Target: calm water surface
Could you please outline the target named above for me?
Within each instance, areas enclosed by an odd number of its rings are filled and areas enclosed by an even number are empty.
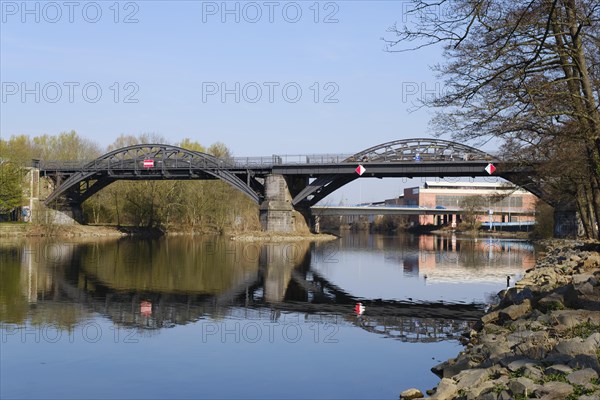
[[[535,262],[533,247],[524,241],[430,236],[350,234],[332,243],[261,244],[232,242],[218,237],[198,238],[127,239],[81,243],[32,240],[0,243],[0,398],[397,398],[400,391],[409,387],[429,389],[439,381],[429,368],[461,351],[458,337],[482,314],[482,310],[507,283],[507,276],[516,279]],[[356,302],[362,302],[366,311],[360,316],[355,311]]]

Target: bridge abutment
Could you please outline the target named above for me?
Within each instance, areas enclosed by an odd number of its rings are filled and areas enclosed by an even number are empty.
[[[559,238],[575,238],[581,235],[582,225],[577,212],[573,206],[556,206],[554,210],[554,237]]]
[[[84,224],[84,219],[83,210],[81,204],[72,204],[67,206],[66,206],[59,210],[61,213],[72,219],[76,222],[80,224]]]

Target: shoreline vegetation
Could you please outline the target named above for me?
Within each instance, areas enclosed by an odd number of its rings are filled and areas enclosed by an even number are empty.
[[[80,209],[73,210],[80,222],[96,225],[150,227],[166,231],[183,230],[225,233],[229,231],[260,231],[259,206],[242,192],[221,180],[177,180],[165,179],[132,181],[118,180],[97,191],[83,202]],[[227,161],[233,157],[226,145],[218,142],[206,147],[197,141],[188,138],[174,144],[161,135],[143,134],[138,136],[122,135],[108,146],[102,146],[72,131],[58,134],[34,136],[20,135],[0,140],[0,185],[4,190],[0,199],[0,221],[23,221],[28,212],[35,223],[51,225],[55,218],[51,210],[66,210],[63,198],[56,199],[50,204],[46,204],[46,200],[56,188],[56,183],[42,173],[39,177],[28,169],[33,165],[31,160],[51,161],[55,163],[76,161],[84,164],[112,151],[146,143],[160,143],[177,146],[187,150],[201,153]],[[55,229],[49,225],[45,230],[49,231]]]
[[[279,242],[308,240],[313,241],[328,241],[337,239],[344,230],[329,230],[316,234],[311,232],[307,229],[299,229],[293,232],[268,232],[257,230],[210,230],[162,228],[154,227],[128,226],[108,224],[71,224],[67,225],[55,224],[41,224],[17,222],[0,222],[0,237],[55,237],[59,238],[86,237],[149,237],[172,236],[222,235],[236,241],[258,242],[262,241]],[[426,230],[402,230],[403,232],[415,234],[456,235],[478,237],[476,236],[522,239],[531,239],[531,235],[526,232],[511,232],[474,230],[470,231],[435,229]]]
[[[473,399],[492,400],[539,398],[549,400],[585,400],[600,399],[600,243],[548,240],[539,242],[546,248],[532,268],[512,287],[499,293],[499,303],[489,310],[466,336],[466,347],[457,356],[432,368],[433,372],[442,378],[436,388],[427,391],[431,399],[444,400],[454,399],[467,400]],[[413,388],[400,393],[400,399],[413,399],[425,397],[420,390]]]

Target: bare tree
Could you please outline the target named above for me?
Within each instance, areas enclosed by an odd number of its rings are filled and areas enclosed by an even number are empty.
[[[466,197],[461,201],[460,206],[462,210],[462,220],[460,228],[462,230],[477,230],[481,226],[481,222],[479,221],[479,217],[484,214],[484,210],[486,203],[485,197],[476,195]]]
[[[568,172],[547,167],[537,172],[551,191],[560,186],[566,202],[577,203],[589,236],[598,237],[597,223],[600,215],[600,3],[596,0],[438,0],[417,0],[407,14],[409,23],[402,26],[395,25],[389,29],[390,36],[384,39],[390,52],[405,52],[432,45],[442,45],[446,62],[433,67],[444,81],[445,92],[437,98],[424,99],[422,105],[439,108],[431,123],[438,134],[450,134],[457,140],[483,142],[492,138],[501,138],[504,144],[503,151],[514,159],[536,166],[542,162],[564,161],[570,151],[571,158],[578,158],[576,165],[568,165]]]

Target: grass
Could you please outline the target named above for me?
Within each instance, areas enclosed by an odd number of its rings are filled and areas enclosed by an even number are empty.
[[[492,391],[498,395],[504,391],[506,391],[509,389],[504,384],[498,383],[500,384],[496,384],[493,388]]]
[[[600,325],[595,324],[590,322],[585,322],[575,326],[568,330],[568,334],[570,338],[579,337],[583,338],[583,339],[587,338],[594,333],[600,332]],[[598,355],[600,356],[600,352]]]
[[[568,383],[568,382],[565,375],[558,373],[553,374],[544,375],[543,379],[538,383],[557,382],[561,382]]]
[[[576,385],[577,384],[573,385],[574,392],[568,396],[567,396],[565,400],[576,400],[581,396],[592,394],[597,390],[593,389],[589,389],[581,385]]]
[[[566,308],[565,307],[561,302],[557,300],[558,301],[547,302],[549,303],[544,303],[543,308],[545,312],[549,312],[554,311],[563,310]]]
[[[514,379],[525,376],[524,375],[525,368],[521,368],[516,371],[512,372],[513,371],[509,372],[509,377],[512,379]]]
[[[562,382],[570,384],[573,388],[573,393],[566,397],[565,400],[577,400],[580,396],[587,395],[595,393],[598,388],[597,387],[593,388],[587,388],[583,385],[571,384],[567,379],[565,375],[561,374],[549,374],[544,376],[543,380],[537,383],[541,384],[549,382]]]

